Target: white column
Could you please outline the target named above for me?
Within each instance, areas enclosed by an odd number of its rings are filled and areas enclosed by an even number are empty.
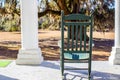
[[[109,62],[112,64],[120,64],[120,0],[115,0],[115,44],[113,48],[112,46],[112,50],[111,54],[109,58]]]
[[[31,64],[36,65],[40,64],[43,60],[43,57],[42,57],[40,48],[38,46],[38,15],[37,0],[20,0],[21,2],[20,1],[21,5],[21,49],[20,49],[17,57],[16,64]]]

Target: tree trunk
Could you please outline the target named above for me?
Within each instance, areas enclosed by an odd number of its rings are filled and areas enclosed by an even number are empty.
[[[69,14],[70,12],[67,7],[65,1],[66,0],[57,0],[58,5],[62,11],[63,9],[65,14]]]

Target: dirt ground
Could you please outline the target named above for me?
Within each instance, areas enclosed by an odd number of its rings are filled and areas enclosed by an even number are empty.
[[[60,40],[60,31],[53,31],[43,30],[39,30],[39,47],[41,48],[42,54],[45,60],[58,60],[60,56],[60,52],[59,48],[57,44],[58,40]],[[21,35],[20,34],[22,33],[18,32],[0,32],[0,59],[16,59],[17,57],[18,51],[21,47],[21,43],[20,39]],[[108,60],[108,58],[110,55],[111,49],[114,45],[114,32],[104,32],[106,33],[100,32],[94,32],[93,34],[94,42],[95,46],[93,48],[93,52],[92,59],[95,60]]]

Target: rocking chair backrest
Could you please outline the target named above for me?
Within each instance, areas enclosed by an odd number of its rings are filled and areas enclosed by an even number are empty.
[[[63,11],[62,10],[61,16],[62,20],[61,18],[61,30],[62,28],[61,32],[62,30],[61,34],[62,36],[61,40],[62,38],[61,44],[62,42],[61,47],[62,53],[91,53],[92,49],[92,28],[93,24],[92,20],[93,20],[92,16],[87,16],[83,14],[74,14],[64,15]],[[87,34],[89,36],[89,40],[87,36]],[[66,30],[66,31],[64,30],[65,28]]]

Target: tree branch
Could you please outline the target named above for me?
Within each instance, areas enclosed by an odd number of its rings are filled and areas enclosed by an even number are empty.
[[[69,14],[70,12],[67,6],[66,5],[65,0],[57,0],[57,2],[61,10],[65,10],[64,11],[65,14]]]
[[[61,10],[61,8],[57,1],[58,0],[53,0],[57,5],[60,10]]]
[[[57,11],[49,9],[44,10],[46,11],[40,12],[38,13],[38,17],[41,17],[47,14],[48,13],[58,15],[62,14],[61,13],[61,11]]]

